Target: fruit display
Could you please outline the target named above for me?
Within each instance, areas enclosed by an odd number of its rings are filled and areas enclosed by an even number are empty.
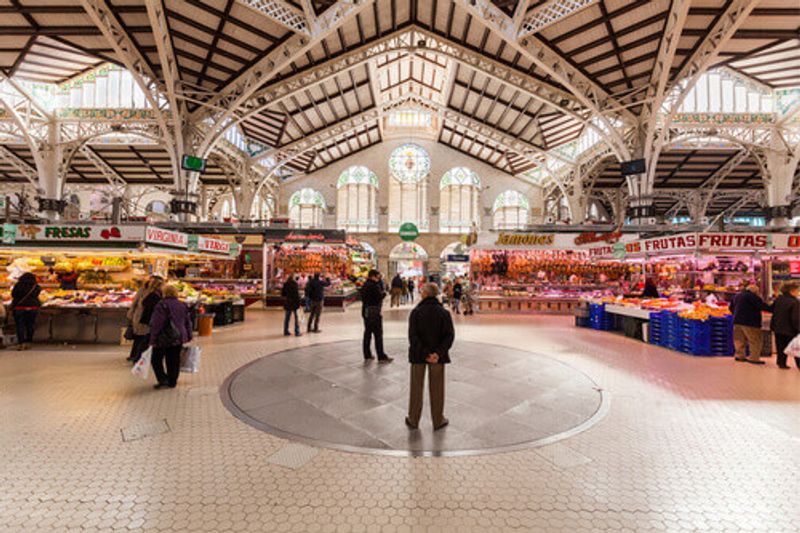
[[[694,302],[691,308],[679,312],[679,317],[687,319],[705,321],[712,317],[722,317],[730,315],[730,311],[727,306],[713,306],[705,304],[701,302]]]

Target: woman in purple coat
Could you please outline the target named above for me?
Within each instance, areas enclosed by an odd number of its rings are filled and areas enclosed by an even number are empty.
[[[150,344],[153,348],[151,363],[158,382],[154,388],[159,389],[167,387],[175,388],[180,370],[180,358],[183,345],[192,340],[192,323],[187,306],[177,298],[178,294],[177,288],[171,284],[163,287],[163,298],[156,306],[153,312],[150,323]],[[166,360],[166,373],[163,367]]]

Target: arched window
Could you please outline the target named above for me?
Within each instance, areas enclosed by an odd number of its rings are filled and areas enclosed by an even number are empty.
[[[147,204],[146,209],[145,208],[147,214],[168,214],[169,210],[169,206],[166,202],[159,200],[153,200]]]
[[[291,195],[289,202],[289,217],[290,225],[297,228],[321,228],[323,225],[323,216],[326,206],[324,198],[320,192],[310,188],[304,188]]]
[[[476,173],[465,167],[455,167],[444,174],[440,182],[440,233],[462,233],[470,231],[473,224],[479,228],[480,224],[479,201],[481,186],[480,180]]]
[[[221,208],[221,216],[223,220],[230,218],[232,214],[232,203],[230,199],[226,198],[223,202]]]
[[[373,232],[378,230],[377,201],[377,195],[379,184],[377,175],[366,167],[362,166],[351,166],[342,173],[337,182],[337,228],[353,232]]]
[[[513,190],[509,190],[500,194],[496,199],[493,206],[493,224],[495,229],[503,230],[526,229],[529,219],[529,211],[530,207],[528,199],[524,195],[517,191]]]
[[[397,231],[404,222],[413,222],[421,232],[429,231],[429,220],[427,212],[427,178],[430,172],[431,164],[430,158],[425,150],[418,145],[409,143],[401,146],[392,152],[389,159],[390,182],[389,201],[389,231]]]
[[[265,197],[257,197],[253,207],[253,213],[256,220],[268,221],[273,217],[275,209],[274,208],[275,201],[273,196],[270,195]]]

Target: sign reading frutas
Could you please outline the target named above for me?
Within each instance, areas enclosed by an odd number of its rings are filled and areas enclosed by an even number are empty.
[[[416,225],[410,222],[406,222],[401,225],[399,229],[399,234],[400,238],[404,241],[414,241],[419,235],[419,231]]]
[[[500,233],[495,244],[503,246],[553,246],[555,238],[553,234],[518,233],[517,233]]]

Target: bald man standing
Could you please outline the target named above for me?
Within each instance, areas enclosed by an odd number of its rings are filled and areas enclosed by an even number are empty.
[[[449,351],[454,341],[454,328],[451,315],[443,306],[438,298],[439,289],[436,284],[431,283],[422,286],[421,291],[422,300],[411,313],[409,319],[409,360],[411,367],[409,413],[404,423],[411,429],[417,429],[422,412],[425,375],[427,369],[429,376],[429,393],[431,405],[431,414],[434,430],[440,430],[450,423],[444,416],[445,377],[444,366],[450,363]]]

